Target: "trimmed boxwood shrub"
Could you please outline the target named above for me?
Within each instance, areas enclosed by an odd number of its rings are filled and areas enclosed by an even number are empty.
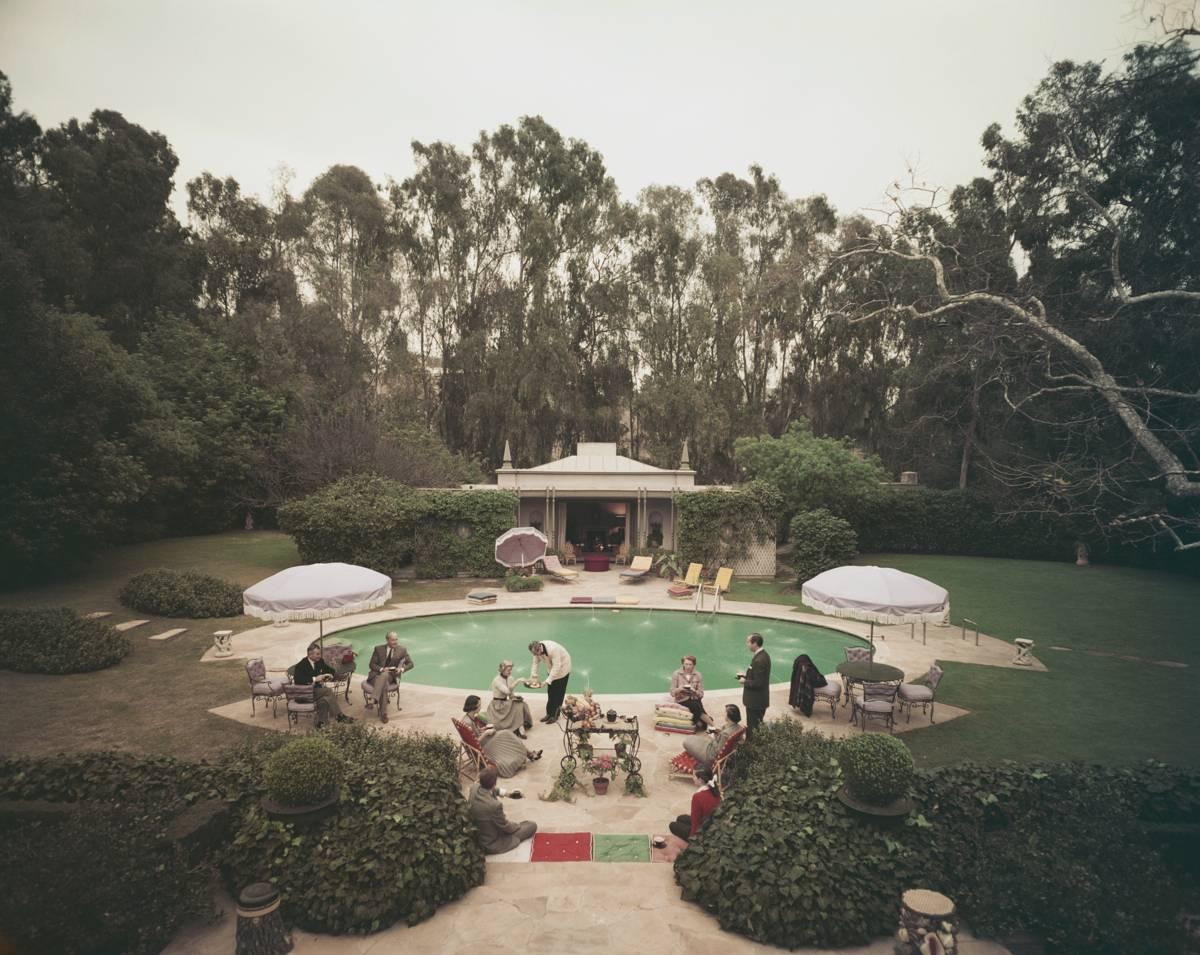
[[[338,724],[322,732],[347,762],[342,797],[335,812],[318,827],[301,829],[268,818],[256,801],[242,802],[234,825],[236,835],[222,853],[223,869],[232,892],[253,881],[272,880],[283,894],[285,917],[306,930],[336,933],[369,933],[403,920],[412,925],[431,916],[440,905],[457,899],[484,880],[483,856],[458,783],[455,746],[445,736],[378,734],[357,725]]]
[[[790,525],[789,538],[792,548],[789,560],[797,575],[797,583],[802,583],[827,570],[850,563],[858,553],[857,536],[848,522],[823,508],[800,512],[793,517]]]
[[[33,822],[7,828],[3,833],[5,848],[0,865],[0,880],[6,888],[0,895],[0,915],[4,935],[16,943],[18,951],[81,955],[118,952],[139,955],[160,952],[178,928],[195,917],[211,914],[212,867],[190,862],[181,848],[133,813],[80,813],[60,821]]]
[[[264,781],[269,798],[287,806],[300,806],[316,804],[328,798],[342,781],[345,768],[343,757],[328,739],[318,735],[290,742],[269,757],[264,768]]]
[[[721,927],[782,948],[855,946],[894,930],[897,900],[903,890],[918,884],[946,893],[977,932],[1000,936],[1025,930],[1045,938],[1055,952],[1145,955],[1181,952],[1179,873],[1166,868],[1148,842],[1139,817],[1179,823],[1197,819],[1200,773],[1150,764],[1133,770],[1065,765],[1038,767],[968,765],[915,774],[916,811],[900,826],[880,828],[848,810],[834,796],[844,781],[838,760],[829,757],[830,742],[779,723],[763,725],[742,752],[737,780],[712,818],[674,864],[684,899],[697,902],[719,919]],[[870,733],[861,739],[891,739]]]
[[[121,590],[119,598],[123,605],[142,612],[167,617],[206,618],[239,616],[243,611],[243,592],[240,586],[211,575],[160,568],[139,574],[130,579]]]
[[[102,621],[84,619],[68,608],[49,609],[22,609],[0,610],[0,667],[21,672],[60,674],[96,671],[116,664],[133,649],[130,638]]]
[[[840,744],[837,757],[851,795],[867,804],[886,805],[907,794],[912,782],[914,773],[914,759],[904,743],[890,735],[864,733],[846,739]]]
[[[508,592],[522,592],[541,591],[544,586],[544,581],[542,577],[534,575],[532,576],[524,576],[517,574],[508,574],[505,578],[505,587]]]

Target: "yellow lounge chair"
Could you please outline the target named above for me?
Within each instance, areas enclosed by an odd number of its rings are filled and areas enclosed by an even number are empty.
[[[702,563],[690,563],[685,576],[676,580],[668,590],[669,597],[680,599],[686,599],[692,596],[701,583],[700,577],[703,567]]]
[[[621,572],[619,578],[630,581],[643,579],[649,574],[652,564],[652,558],[647,555],[633,558],[628,569]]]
[[[568,569],[563,566],[557,556],[547,555],[540,559],[545,570],[548,574],[556,579],[564,581],[573,581],[579,577],[579,571]]]
[[[728,591],[731,584],[733,573],[732,568],[724,567],[719,569],[715,580],[701,583],[697,590],[697,609],[703,609],[703,599],[706,594],[714,597],[713,613],[719,609],[723,594]]]

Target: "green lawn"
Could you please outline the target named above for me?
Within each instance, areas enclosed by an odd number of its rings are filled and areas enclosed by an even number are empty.
[[[1128,568],[1014,560],[910,555],[865,555],[857,562],[890,566],[931,579],[950,590],[953,621],[971,618],[987,633],[1009,640],[1021,635],[1033,639],[1048,674],[948,663],[938,698],[972,711],[967,717],[905,735],[920,765],[939,765],[966,759],[982,760],[1073,759],[1122,764],[1151,757],[1189,765],[1200,765],[1200,732],[1185,718],[1200,702],[1200,582],[1193,579]],[[788,583],[735,581],[730,597],[800,606],[799,595]],[[1088,654],[1087,650],[1190,664],[1186,669],[1166,668],[1149,663]],[[1049,650],[1050,646],[1071,647],[1071,652]]]

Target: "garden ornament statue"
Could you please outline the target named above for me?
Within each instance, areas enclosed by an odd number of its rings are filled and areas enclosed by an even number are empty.
[[[218,657],[228,657],[233,655],[232,639],[233,635],[233,630],[222,630],[214,632],[214,655]]]

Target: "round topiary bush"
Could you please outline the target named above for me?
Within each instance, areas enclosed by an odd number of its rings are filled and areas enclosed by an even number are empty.
[[[798,583],[802,583],[827,570],[849,563],[858,555],[858,543],[856,533],[848,522],[823,508],[799,512],[792,519],[789,532],[789,541],[792,547],[790,561],[797,574]]]
[[[82,619],[69,608],[0,610],[0,667],[22,672],[61,674],[95,671],[114,665],[133,650],[130,638],[102,621]]]
[[[320,736],[311,736],[286,744],[268,759],[264,768],[264,781],[269,798],[284,806],[303,806],[314,805],[329,798],[343,779],[345,768],[343,757],[330,741]]]
[[[145,572],[130,579],[122,589],[119,596],[122,604],[138,611],[168,617],[205,618],[239,616],[243,611],[242,587],[216,577],[193,572],[183,572],[164,568]]]
[[[508,574],[505,579],[505,587],[508,592],[516,592],[539,591],[544,587],[544,579],[539,576],[524,576],[517,574]]]
[[[850,794],[855,798],[871,805],[885,806],[905,795],[911,786],[915,767],[911,753],[901,741],[890,735],[864,734],[845,739],[839,747],[838,758]]]

